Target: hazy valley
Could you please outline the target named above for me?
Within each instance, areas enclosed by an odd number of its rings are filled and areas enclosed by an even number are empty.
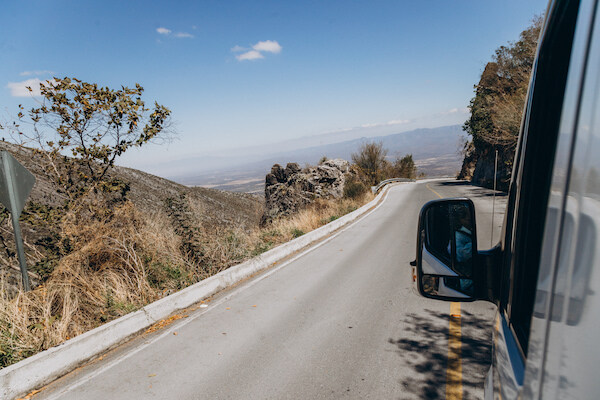
[[[351,160],[351,156],[364,142],[381,142],[388,151],[388,160],[392,160],[397,156],[412,154],[419,172],[429,176],[456,176],[461,167],[463,156],[460,152],[466,137],[460,125],[419,129],[390,135],[356,139],[302,148],[300,143],[296,143],[299,149],[282,151],[262,155],[221,157],[211,163],[217,167],[211,169],[209,161],[186,159],[187,165],[196,165],[196,171],[165,176],[179,183],[190,186],[200,186],[238,192],[262,193],[264,189],[264,177],[270,170],[272,165],[277,163],[284,166],[289,162],[296,162],[301,165],[317,163],[323,156]]]

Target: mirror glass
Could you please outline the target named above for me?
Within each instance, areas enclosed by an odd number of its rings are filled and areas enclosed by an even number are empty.
[[[422,288],[425,293],[432,296],[440,296],[458,298],[468,298],[474,296],[473,279],[473,261],[476,250],[474,243],[474,211],[471,201],[454,199],[435,202],[427,205],[422,216],[422,266]]]

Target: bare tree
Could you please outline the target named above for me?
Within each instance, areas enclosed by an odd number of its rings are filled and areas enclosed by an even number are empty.
[[[18,120],[6,127],[19,144],[28,144],[33,146],[47,174],[54,179],[71,202],[91,192],[118,190],[119,183],[109,177],[109,169],[114,165],[115,159],[131,147],[138,147],[158,138],[168,131],[171,113],[169,109],[155,102],[152,109],[146,107],[141,97],[144,90],[138,83],[133,89],[123,86],[118,91],[74,78],[55,78],[40,84],[41,99],[37,106],[25,111],[23,106],[19,105]]]
[[[366,179],[366,183],[372,186],[377,184],[380,180],[388,164],[386,160],[387,150],[383,148],[383,143],[367,142],[360,147],[357,153],[353,153],[351,156],[353,161],[356,165],[361,173]]]

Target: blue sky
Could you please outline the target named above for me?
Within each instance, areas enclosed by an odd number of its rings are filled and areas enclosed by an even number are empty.
[[[151,146],[126,156],[120,163],[142,168],[150,162],[160,162],[198,154],[210,154],[229,149],[270,143],[331,132],[357,130],[362,135],[394,133],[416,128],[462,123],[467,117],[466,109],[481,71],[497,47],[518,38],[519,33],[528,26],[533,16],[544,12],[547,2],[542,0],[350,1],[64,1],[3,1],[0,6],[3,22],[0,26],[0,112],[15,114],[17,103],[31,104],[32,98],[18,96],[26,80],[69,76],[117,88],[121,85],[132,86],[137,82],[145,88],[146,101],[155,100],[171,109],[179,133],[177,139],[167,147]]]

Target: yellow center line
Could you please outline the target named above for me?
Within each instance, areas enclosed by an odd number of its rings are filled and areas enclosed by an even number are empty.
[[[450,305],[450,313],[448,345],[448,359],[446,379],[446,399],[453,400],[462,400],[462,372],[461,349],[461,307],[459,302],[452,302]],[[427,184],[426,187],[440,198],[444,198]]]
[[[457,400],[462,400],[462,374],[461,351],[461,326],[460,303],[456,302],[451,302],[450,307],[449,338],[448,339],[448,359],[446,381],[446,399]]]
[[[436,191],[429,186],[429,184],[426,184],[426,187],[439,197],[441,199],[444,197],[442,196]]]

